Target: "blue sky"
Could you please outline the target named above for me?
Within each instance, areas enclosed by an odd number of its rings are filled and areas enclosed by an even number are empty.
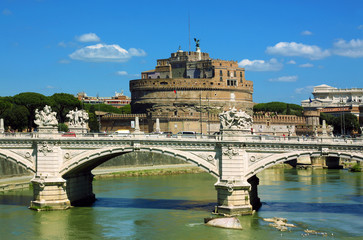
[[[190,36],[200,39],[201,51],[209,53],[212,58],[238,61],[239,65],[246,68],[246,79],[254,81],[254,102],[281,101],[300,104],[301,100],[308,99],[314,86],[325,84],[340,88],[363,87],[363,0],[300,1],[296,0],[216,1],[162,1],[77,0],[0,0],[0,96],[11,96],[21,92],[37,92],[47,95],[60,92],[75,94],[84,90],[89,96],[113,96],[115,91],[121,91],[130,96],[129,87],[129,80],[139,78],[141,72],[155,68],[156,59],[167,58],[180,47],[184,50],[189,50],[188,23],[188,14],[190,18]]]

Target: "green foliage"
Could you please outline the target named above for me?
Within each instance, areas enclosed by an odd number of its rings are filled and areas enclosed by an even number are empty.
[[[131,108],[129,104],[121,108],[116,108],[110,105],[102,104],[82,104],[77,98],[70,94],[62,93],[56,93],[49,97],[47,97],[41,94],[32,92],[24,92],[11,97],[0,97],[0,118],[4,118],[5,127],[14,130],[21,131],[25,129],[29,131],[36,127],[34,122],[35,118],[35,110],[37,109],[42,110],[46,104],[52,107],[52,111],[56,111],[58,122],[60,123],[58,127],[60,131],[68,131],[68,127],[63,123],[67,121],[66,116],[70,110],[74,110],[75,108],[84,109],[89,112],[89,126],[91,131],[98,132],[99,130],[99,125],[97,117],[95,113],[96,111],[100,111],[121,114],[127,114],[131,113]]]
[[[129,104],[127,105],[126,105],[119,109],[121,110],[123,114],[131,114],[131,105]]]
[[[352,172],[361,172],[362,170],[361,166],[359,165],[361,164],[356,163],[358,164],[353,165],[351,169],[349,170]]]
[[[53,111],[57,112],[57,117],[59,122],[64,123],[66,120],[66,116],[70,110],[74,110],[76,108],[80,109],[81,107],[81,103],[77,98],[70,94],[62,93],[55,93],[50,97],[50,101],[51,105]]]
[[[15,104],[17,105],[24,106],[28,111],[28,131],[31,131],[34,126],[35,128],[34,118],[35,120],[35,110],[44,108],[45,105],[49,105],[50,100],[45,96],[41,94],[32,92],[26,92],[15,95],[13,98]]]
[[[28,119],[29,113],[26,107],[20,105],[12,104],[10,108],[6,110],[3,114],[4,120],[5,129],[11,128],[9,129],[14,130],[22,131],[28,127]]]
[[[113,113],[120,114],[127,113],[131,113],[131,109],[130,105],[127,105],[121,108],[117,108],[110,105],[104,104],[84,104],[84,108],[89,112],[91,112],[90,108],[91,109],[92,107],[92,113],[94,108],[94,111],[99,111]]]
[[[320,116],[321,121],[325,120],[328,125],[332,125],[334,128],[334,134],[337,135],[342,134],[342,130],[343,128],[343,132],[345,128],[345,133],[348,135],[352,133],[353,131],[358,132],[360,132],[359,122],[356,116],[350,113],[344,113],[344,115],[336,116],[324,113],[321,113]]]
[[[1,117],[3,113],[7,110],[11,108],[12,104],[9,98],[4,97],[0,97],[0,115]]]
[[[89,112],[89,127],[91,132],[99,132],[99,123],[97,117],[95,113]]]
[[[293,115],[302,116],[303,111],[302,107],[296,104],[292,104],[280,102],[270,102],[268,103],[261,103],[254,105],[253,109],[254,113],[262,112],[264,113],[268,112],[272,113],[288,115]]]
[[[58,131],[63,132],[68,132],[69,128],[68,127],[65,123],[59,123],[58,126]]]

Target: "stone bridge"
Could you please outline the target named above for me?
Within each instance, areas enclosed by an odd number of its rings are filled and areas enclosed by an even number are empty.
[[[75,137],[63,137],[57,134],[39,134],[31,133],[11,135],[0,134],[0,157],[20,165],[34,173],[33,184],[33,200],[30,204],[30,208],[39,210],[66,209],[77,204],[95,201],[95,196],[92,189],[93,176],[91,170],[113,157],[131,152],[143,151],[169,155],[187,162],[193,163],[212,175],[217,179],[215,186],[218,197],[217,213],[230,215],[251,214],[253,209],[258,209],[261,205],[257,192],[258,179],[255,174],[276,164],[296,159],[300,156],[329,156],[361,161],[363,160],[363,139],[355,139],[347,140],[327,137],[323,138],[304,139],[300,137],[268,137],[252,135],[235,135],[226,133],[219,136],[200,136],[186,137],[180,136],[173,138],[160,135],[133,134],[122,136],[102,136],[95,134],[80,134]]]

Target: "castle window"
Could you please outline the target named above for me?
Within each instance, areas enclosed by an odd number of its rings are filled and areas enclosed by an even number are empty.
[[[222,66],[222,63],[220,63],[220,66]]]
[[[223,81],[223,79],[224,78],[220,77],[220,81]]]
[[[169,78],[169,75],[166,75],[166,78]]]
[[[228,69],[227,74],[227,76],[230,76],[230,71]]]
[[[220,76],[223,76],[223,73],[221,69],[220,72]]]
[[[242,79],[242,72],[240,72],[240,76]]]
[[[227,86],[237,86],[237,81],[232,79],[231,80],[227,80]]]
[[[160,82],[160,85],[167,85],[169,83],[167,82]]]
[[[236,71],[234,71],[234,77],[237,77]]]

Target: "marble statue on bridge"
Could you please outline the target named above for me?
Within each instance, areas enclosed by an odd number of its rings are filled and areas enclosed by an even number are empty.
[[[74,109],[76,110],[72,110],[65,116],[69,118],[69,126],[74,127],[82,127],[86,126],[89,119],[88,113],[84,110],[78,110],[78,108]]]
[[[71,132],[78,133],[87,133],[88,127],[88,122],[89,118],[88,113],[84,110],[78,110],[78,108],[74,109],[76,110],[71,110],[66,116],[68,119],[69,117],[69,129]]]
[[[250,130],[252,126],[252,117],[245,112],[240,110],[238,112],[234,107],[228,111],[224,111],[224,112],[219,114],[219,115],[221,126],[220,128],[225,130],[226,129],[246,129]]]
[[[35,111],[35,118],[34,123],[40,127],[54,127],[58,125],[58,122],[56,118],[56,112],[52,112],[52,110],[50,106],[47,105],[43,108],[44,109],[39,111],[37,108]]]

